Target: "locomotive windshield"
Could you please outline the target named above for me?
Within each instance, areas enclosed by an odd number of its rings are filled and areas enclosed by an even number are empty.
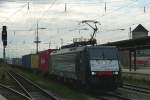
[[[118,59],[118,55],[117,50],[116,48],[92,48],[88,50],[89,52],[90,59],[93,59],[94,60],[98,59],[105,60],[103,59],[108,60],[117,60]]]
[[[91,71],[119,71],[119,66],[118,57],[118,53],[116,48],[111,48],[107,47],[107,48],[102,47],[99,47],[95,48],[90,48],[88,49],[89,53],[90,60],[89,58],[89,60],[91,68]]]

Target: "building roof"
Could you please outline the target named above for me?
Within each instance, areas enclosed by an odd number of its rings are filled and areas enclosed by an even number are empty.
[[[147,48],[147,46],[150,50],[150,36],[146,37],[138,38],[137,39],[125,40],[113,42],[108,43],[104,44],[101,45],[112,46],[117,46],[119,48],[136,48],[134,47],[141,49]]]
[[[140,24],[131,32],[149,32],[147,29]]]

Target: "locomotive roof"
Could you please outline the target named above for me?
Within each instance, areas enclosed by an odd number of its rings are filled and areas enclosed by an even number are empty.
[[[51,55],[59,54],[70,53],[83,51],[85,48],[99,48],[97,47],[102,48],[117,48],[114,46],[82,46],[80,47],[76,47],[68,48],[57,50],[52,52]]]
[[[62,54],[67,53],[76,52],[83,51],[85,49],[85,45],[84,47],[78,47],[68,48],[57,50],[52,52],[51,55],[56,54]]]

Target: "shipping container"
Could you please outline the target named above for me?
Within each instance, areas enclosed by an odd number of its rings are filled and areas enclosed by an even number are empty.
[[[12,58],[6,58],[6,63],[9,64],[14,64],[12,62]]]
[[[39,56],[36,54],[32,54],[31,57],[31,67],[34,69],[38,69],[39,65]]]
[[[50,53],[54,50],[53,49],[49,49],[44,51],[39,52],[39,70],[44,72],[48,72],[49,63],[50,55],[49,57]]]
[[[17,65],[21,65],[22,63],[22,62],[21,58],[12,58],[12,64]]]
[[[31,68],[31,55],[29,54],[30,55],[26,55],[22,56],[22,63],[23,67],[30,68]]]
[[[9,64],[13,64],[12,59],[13,58],[6,58],[6,63]]]

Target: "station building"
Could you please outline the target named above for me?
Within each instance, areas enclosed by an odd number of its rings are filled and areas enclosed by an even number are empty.
[[[140,24],[132,31],[132,38],[128,40],[119,41],[107,43],[108,44],[104,44],[102,45],[116,46],[118,47],[120,54],[121,63],[123,66],[123,68],[129,68],[130,70],[133,69],[136,71],[138,69],[142,68],[146,68],[150,67],[150,36],[148,36],[148,32],[150,32],[144,27]]]

